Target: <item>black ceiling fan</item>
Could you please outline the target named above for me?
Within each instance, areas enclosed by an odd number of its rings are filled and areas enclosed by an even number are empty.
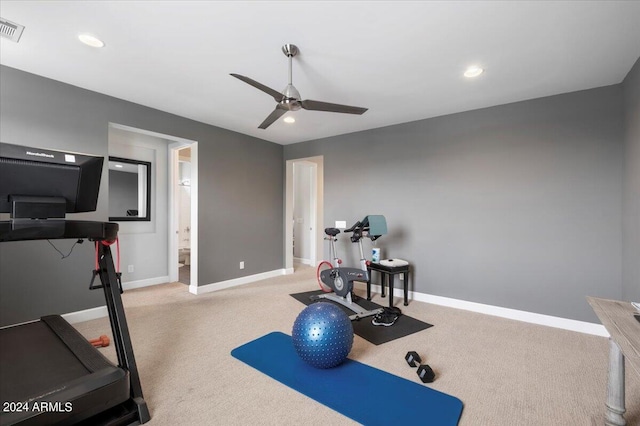
[[[289,58],[289,82],[282,93],[268,87],[250,78],[234,73],[229,74],[273,97],[277,104],[274,110],[259,126],[260,129],[265,129],[275,122],[279,118],[288,111],[295,111],[301,109],[341,113],[356,114],[360,115],[367,111],[367,108],[357,107],[311,100],[302,100],[299,91],[292,85],[292,58],[298,54],[299,50],[294,44],[285,44],[282,48],[283,53]]]

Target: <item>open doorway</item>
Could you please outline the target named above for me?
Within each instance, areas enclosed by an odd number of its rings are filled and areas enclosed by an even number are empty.
[[[315,243],[316,235],[315,231],[316,227],[315,220],[316,210],[315,206],[316,200],[316,194],[317,164],[309,161],[297,161],[293,163],[293,249],[294,263],[299,263],[312,266],[316,263]]]
[[[178,216],[178,282],[186,285],[190,285],[191,251],[191,147],[186,147],[178,150],[178,170],[177,193],[176,199]]]
[[[304,264],[315,267],[322,258],[322,249],[323,238],[322,234],[323,224],[323,157],[319,156],[286,161],[286,182],[285,197],[286,201],[285,214],[285,268],[288,273],[292,273],[295,265]]]
[[[170,177],[169,196],[169,276],[170,282],[180,282],[188,286],[190,292],[196,294],[198,282],[197,273],[198,185],[198,157],[197,142],[185,141],[178,141],[169,145],[169,173]]]

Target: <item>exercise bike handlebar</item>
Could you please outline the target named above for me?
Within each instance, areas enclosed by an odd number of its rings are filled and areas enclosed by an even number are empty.
[[[349,228],[344,230],[345,233],[350,232],[354,234],[350,237],[352,242],[358,242],[364,235],[373,241],[377,240],[381,236],[387,233],[386,219],[381,215],[368,215],[362,220],[357,222]]]
[[[345,233],[349,232],[353,232],[358,229],[361,228],[362,223],[361,221],[357,221],[353,226],[349,228],[344,230],[343,232]],[[368,230],[368,228],[363,228],[360,230]]]

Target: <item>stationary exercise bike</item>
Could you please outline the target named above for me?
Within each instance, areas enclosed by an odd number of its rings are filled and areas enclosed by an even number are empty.
[[[360,268],[342,267],[342,260],[338,258],[335,243],[340,230],[336,228],[325,228],[326,239],[330,244],[330,257],[334,262],[322,261],[319,265],[317,271],[318,283],[325,294],[311,296],[311,300],[326,299],[343,305],[355,313],[348,318],[355,320],[375,315],[383,311],[383,309],[367,310],[354,302],[352,298],[353,285],[354,281],[368,282],[367,260],[364,255],[362,239],[366,237],[374,241],[387,232],[386,219],[381,215],[369,215],[349,228],[344,230],[345,233],[352,233],[350,238],[352,242],[358,244],[360,253]]]

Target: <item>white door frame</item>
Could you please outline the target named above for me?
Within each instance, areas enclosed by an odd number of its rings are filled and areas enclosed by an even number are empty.
[[[191,168],[190,185],[191,189],[190,224],[190,277],[189,292],[197,295],[198,277],[198,143],[194,141],[180,140],[168,145],[169,163],[169,238],[168,269],[170,282],[176,282],[179,278],[178,256],[179,246],[179,214],[178,191],[179,169],[179,150],[189,147],[191,151]]]
[[[311,241],[312,246],[310,251],[311,255],[311,262],[314,267],[320,262],[323,251],[322,245],[324,240],[322,236],[323,222],[323,156],[316,156],[297,159],[287,160],[286,165],[285,200],[284,231],[285,269],[286,273],[293,273],[293,183],[293,165],[297,162],[310,162],[316,164],[315,183],[315,198],[312,190],[312,205],[315,205],[315,220],[311,227],[313,230]]]

